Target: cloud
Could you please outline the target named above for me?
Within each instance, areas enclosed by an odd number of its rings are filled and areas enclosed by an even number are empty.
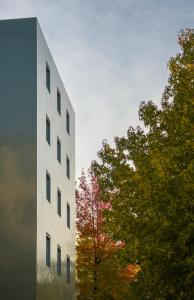
[[[176,7],[173,0],[150,0],[146,1],[140,0],[130,0],[126,1],[118,0],[73,0],[60,0],[56,1],[40,0],[23,0],[9,1],[0,0],[0,18],[24,17],[29,16],[38,16],[43,31],[76,112],[76,153],[77,177],[82,167],[87,168],[92,160],[96,158],[96,153],[100,149],[102,140],[105,138],[112,142],[114,135],[124,135],[130,125],[138,125],[138,107],[141,101],[151,99],[159,104],[162,91],[167,81],[168,75],[166,64],[171,55],[175,55],[178,50],[176,38],[180,28],[192,27],[194,16],[194,2],[190,0],[176,0]]]

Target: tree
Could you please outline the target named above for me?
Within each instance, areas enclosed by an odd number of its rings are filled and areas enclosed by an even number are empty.
[[[119,259],[128,261],[129,256],[131,263],[139,262],[141,269],[138,278],[130,287],[130,293],[127,299],[171,299],[192,300],[194,293],[194,192],[193,177],[194,173],[194,60],[194,30],[188,29],[179,33],[179,44],[182,51],[168,62],[170,72],[168,84],[164,91],[159,109],[152,101],[141,103],[139,111],[139,117],[146,127],[146,131],[139,127],[135,129],[131,126],[127,133],[127,137],[115,138],[115,147],[111,147],[105,141],[99,155],[101,163],[93,162],[93,170],[98,177],[102,199],[106,200],[107,195],[112,193],[111,205],[112,209],[108,212],[107,217],[108,230],[112,233],[114,239],[125,241],[125,254]]]
[[[111,208],[109,200],[105,202],[101,200],[99,190],[97,179],[90,171],[88,174],[89,181],[83,172],[81,177],[79,187],[76,193],[77,211],[77,229],[78,233],[77,250],[77,269],[78,283],[77,285],[80,293],[79,298],[81,300],[94,299],[92,300],[124,299],[128,291],[129,282],[134,280],[136,273],[138,269],[136,265],[130,266],[121,266],[117,257],[119,252],[123,249],[124,245],[122,242],[113,240],[104,230],[105,222],[104,213],[110,210]]]

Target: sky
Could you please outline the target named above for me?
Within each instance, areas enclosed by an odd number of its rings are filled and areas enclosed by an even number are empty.
[[[161,96],[168,79],[167,61],[178,52],[177,38],[179,31],[183,28],[194,28],[194,0],[80,0],[0,0],[0,19],[31,17],[38,17],[42,29],[67,91],[76,114],[76,178],[80,176],[82,168],[86,170],[90,165],[92,160],[97,159],[97,153],[101,148],[104,138],[112,145],[115,136],[125,136],[129,126],[142,125],[138,119],[138,108],[141,101],[151,100],[159,105]]]

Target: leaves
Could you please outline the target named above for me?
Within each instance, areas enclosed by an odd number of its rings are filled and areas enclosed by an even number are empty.
[[[105,300],[109,299],[116,300],[123,299],[128,295],[129,283],[133,281],[139,271],[138,266],[125,264],[125,266],[121,265],[118,259],[118,255],[123,249],[125,245],[124,242],[113,239],[112,236],[105,231],[105,215],[108,216],[112,208],[110,203],[111,195],[104,201],[101,200],[99,187],[97,179],[90,170],[88,173],[88,179],[83,172],[82,174],[79,186],[76,193],[77,211],[77,228],[78,232],[77,245],[77,271],[78,281],[77,285],[79,289],[80,294],[78,298],[81,300],[94,299]]]
[[[169,80],[162,96],[160,109],[152,101],[141,103],[139,111],[139,118],[147,128],[146,132],[140,127],[134,128],[130,127],[127,133],[127,137],[115,137],[115,147],[110,147],[106,142],[99,153],[101,163],[93,162],[92,168],[99,180],[100,188],[100,197],[105,200],[111,193],[111,210],[108,214],[106,229],[114,239],[125,241],[125,247],[118,257],[121,262],[137,264],[142,268],[138,278],[130,286],[130,292],[127,299],[182,299],[192,300],[194,293],[193,283],[194,279],[194,234],[193,230],[194,218],[194,185],[193,181],[194,169],[194,111],[193,107],[194,91],[194,30],[188,29],[179,33],[179,43],[182,51],[170,60],[168,66],[170,71]]]

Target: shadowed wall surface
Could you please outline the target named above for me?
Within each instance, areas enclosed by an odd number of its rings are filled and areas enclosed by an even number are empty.
[[[26,21],[25,19],[21,22],[13,21],[0,21],[0,112],[0,298],[3,300],[34,300],[36,292],[35,278],[36,270],[35,262],[36,258],[36,172],[36,106],[36,32],[34,19]]]

